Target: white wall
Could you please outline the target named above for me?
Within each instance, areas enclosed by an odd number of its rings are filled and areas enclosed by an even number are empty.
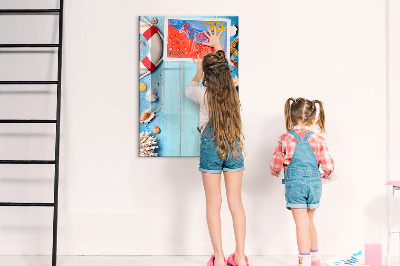
[[[388,180],[400,180],[398,169],[398,163],[400,159],[399,148],[400,150],[400,141],[399,137],[400,133],[400,122],[399,124],[400,106],[398,102],[400,98],[400,78],[399,74],[400,68],[400,37],[398,33],[400,29],[400,19],[397,15],[400,11],[400,5],[399,1],[389,0],[389,10],[390,10],[388,18],[389,22],[388,33],[388,49],[389,58],[388,71],[388,83],[389,87],[388,100],[388,104],[387,108],[389,125],[388,146],[389,159],[388,164]],[[394,206],[394,213],[393,226],[398,229],[400,225],[400,204],[399,193],[396,194]],[[392,256],[399,256],[398,249],[399,251],[399,236],[395,234],[392,238],[391,242],[393,246],[392,252]]]
[[[333,254],[363,243],[365,225],[385,225],[386,137],[385,114],[386,110],[385,69],[385,2],[377,0],[297,1],[287,0],[249,2],[245,1],[205,1],[195,6],[183,0],[159,1],[98,0],[94,1],[68,0],[65,4],[65,32],[62,130],[59,243],[59,254],[208,254],[212,251],[205,220],[205,203],[197,158],[138,158],[138,68],[138,15],[240,15],[240,88],[247,153],[243,192],[248,222],[247,254],[292,254],[296,252],[295,230],[290,213],[284,207],[284,189],[279,179],[270,176],[268,165],[279,135],[284,132],[283,105],[286,98],[301,96],[325,101],[329,147],[336,161],[336,170],[341,179],[324,187],[321,207],[316,216],[322,254]],[[0,224],[5,241],[0,241],[0,254],[47,254],[50,250],[49,213],[36,212],[32,209],[27,214],[22,211],[1,211],[1,217],[16,217]],[[224,245],[227,253],[234,251],[234,237],[229,213],[225,203],[222,212]],[[34,226],[12,226],[13,222],[20,220],[36,221]],[[24,191],[24,196],[33,196],[37,189]],[[4,66],[1,73],[15,75]],[[14,185],[12,195],[22,195]]]

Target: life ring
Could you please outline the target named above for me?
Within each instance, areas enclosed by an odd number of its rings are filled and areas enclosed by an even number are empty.
[[[149,46],[149,50],[147,55],[140,63],[140,79],[155,70],[156,68],[162,60],[162,42],[161,38],[163,38],[157,27],[147,22],[140,21],[140,34],[144,36],[147,41]]]

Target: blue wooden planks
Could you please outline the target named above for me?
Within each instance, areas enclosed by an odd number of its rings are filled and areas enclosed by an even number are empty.
[[[186,97],[181,97],[181,156],[198,156],[198,140],[197,121],[198,117],[199,105]],[[190,62],[181,62],[181,95],[183,95],[186,87],[190,83],[197,71],[195,64]]]
[[[162,126],[163,136],[162,140],[163,146],[163,156],[180,156],[180,148],[181,142],[180,130],[181,116],[180,118],[181,104],[180,106],[181,98],[185,95],[181,95],[180,80],[180,71],[179,62],[163,62],[163,74],[164,72],[163,90],[162,107],[163,105],[162,116]]]

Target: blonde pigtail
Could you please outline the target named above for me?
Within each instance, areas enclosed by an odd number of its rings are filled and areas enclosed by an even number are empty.
[[[323,102],[322,102],[318,100],[314,100],[313,102],[314,106],[316,104],[318,104],[320,108],[318,117],[317,124],[321,132],[322,133],[326,133],[325,124],[325,117],[323,105]]]
[[[287,131],[289,131],[293,129],[293,123],[291,113],[291,101],[293,102],[296,100],[292,98],[289,98],[286,100],[284,113],[285,115],[285,119],[286,127]]]

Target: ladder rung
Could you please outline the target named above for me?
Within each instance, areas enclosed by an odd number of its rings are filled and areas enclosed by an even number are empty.
[[[56,84],[59,82],[57,81],[0,81],[0,84]]]
[[[46,120],[28,119],[0,119],[0,123],[55,123],[58,121],[56,120]]]
[[[60,11],[60,9],[0,9],[0,14],[17,13],[59,13]]]
[[[27,47],[36,48],[53,47],[59,47],[59,45],[57,44],[0,44],[0,48],[20,48]]]
[[[392,233],[400,233],[400,229],[395,229],[390,232]]]
[[[0,164],[55,164],[55,160],[0,160]]]
[[[11,202],[0,202],[0,206],[29,206],[52,207],[54,206],[54,203],[27,203]]]

